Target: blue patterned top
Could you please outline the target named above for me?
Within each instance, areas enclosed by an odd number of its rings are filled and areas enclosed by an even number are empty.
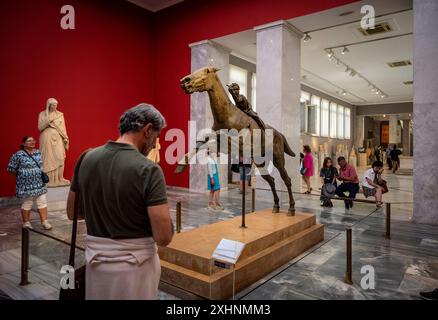
[[[16,172],[16,194],[17,198],[35,197],[48,192],[47,189],[41,177],[42,158],[41,152],[37,150],[31,155],[40,165],[40,167],[27,155],[25,151],[21,150],[12,155],[7,168],[7,172]]]

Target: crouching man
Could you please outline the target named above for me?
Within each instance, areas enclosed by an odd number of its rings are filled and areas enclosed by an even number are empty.
[[[86,246],[86,299],[156,299],[161,272],[160,262],[157,252],[157,245],[164,246],[169,244],[173,235],[173,227],[169,213],[164,176],[160,167],[145,157],[153,147],[158,136],[166,123],[160,112],[150,105],[141,104],[128,110],[121,116],[119,125],[120,137],[115,141],[109,141],[104,145],[91,150],[77,163],[68,199],[67,212],[69,219],[73,218],[75,198],[79,193],[79,209],[85,219],[87,229]]]
[[[363,191],[366,198],[371,197],[369,196],[374,196],[376,200],[376,204],[377,208],[382,207],[382,195],[387,192],[388,192],[385,180],[383,180],[381,175],[383,171],[383,163],[380,161],[376,161],[372,164],[372,168],[366,171],[362,183]]]

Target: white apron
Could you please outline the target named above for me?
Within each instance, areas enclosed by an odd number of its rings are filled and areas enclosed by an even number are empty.
[[[87,235],[85,256],[86,258],[86,300],[109,300],[113,299],[118,300],[149,300],[156,299],[158,292],[158,288],[161,272],[160,261],[157,252],[157,247],[153,238],[125,239],[120,239],[116,240],[108,238],[95,237]]]

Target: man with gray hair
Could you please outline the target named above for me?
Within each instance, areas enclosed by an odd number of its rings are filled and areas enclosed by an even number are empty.
[[[105,145],[91,150],[77,163],[68,199],[67,212],[69,219],[73,218],[76,193],[80,194],[78,207],[85,220],[87,228],[86,249],[86,299],[156,299],[161,269],[156,245],[167,246],[173,237],[173,227],[168,209],[165,180],[161,168],[146,157],[166,123],[164,118],[157,109],[150,105],[142,103],[128,110],[121,116],[119,125],[120,137],[114,142],[109,140]]]

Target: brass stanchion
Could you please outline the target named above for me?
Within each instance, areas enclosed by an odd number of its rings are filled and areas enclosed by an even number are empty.
[[[178,201],[176,205],[176,229],[177,233],[180,233],[181,231],[181,201]]]
[[[350,285],[354,284],[353,283],[352,278],[352,230],[349,226],[346,230],[346,270],[344,282]]]
[[[255,188],[256,187],[252,186],[252,197],[251,208],[251,212],[255,212],[255,197],[256,195]]]
[[[26,228],[22,228],[22,238],[21,259],[21,280],[20,285],[23,286],[29,284],[28,278],[29,256],[29,230]]]
[[[391,211],[391,205],[390,203],[386,203],[386,231],[385,238],[389,240],[390,240],[390,229]]]

